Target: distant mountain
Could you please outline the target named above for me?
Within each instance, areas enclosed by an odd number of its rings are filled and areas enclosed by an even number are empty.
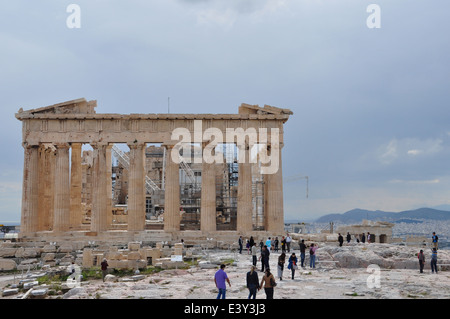
[[[315,222],[322,223],[334,222],[351,223],[360,223],[364,219],[369,220],[388,221],[393,222],[401,220],[412,220],[416,219],[433,220],[450,220],[450,211],[439,210],[430,208],[420,208],[420,209],[397,212],[387,212],[378,210],[374,211],[359,209],[354,209],[342,214],[331,214],[325,215],[317,219]]]

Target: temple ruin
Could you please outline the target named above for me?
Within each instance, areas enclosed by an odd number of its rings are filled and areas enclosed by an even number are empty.
[[[284,227],[281,150],[283,146],[283,125],[293,113],[289,110],[270,106],[241,104],[238,114],[100,114],[95,112],[97,103],[83,98],[49,106],[27,110],[20,109],[15,117],[22,122],[24,157],[23,188],[20,235],[22,241],[57,238],[84,240],[88,239],[133,241],[137,240],[174,241],[185,239],[227,238],[258,233],[262,236],[283,234]],[[191,135],[191,142],[184,139]]]

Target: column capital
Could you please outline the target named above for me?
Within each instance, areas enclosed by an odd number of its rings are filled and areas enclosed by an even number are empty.
[[[23,142],[22,145],[22,146],[24,149],[28,149],[39,148],[40,146],[40,144],[31,144],[27,142]]]
[[[127,143],[127,146],[131,149],[135,149],[144,148],[146,145],[146,143],[138,142],[134,142],[132,143]]]
[[[68,143],[54,143],[53,145],[58,149],[64,149],[66,148],[68,149],[72,146]]]
[[[94,142],[90,143],[90,144],[93,149],[105,148],[110,144],[107,142]]]

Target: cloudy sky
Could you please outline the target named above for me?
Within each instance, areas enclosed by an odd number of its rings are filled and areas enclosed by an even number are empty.
[[[0,94],[1,98],[0,141],[2,147],[0,178],[0,221],[19,221],[20,216],[23,152],[21,145],[21,123],[13,117],[19,108],[36,108],[82,97],[98,101],[97,113],[167,113],[167,100],[170,96],[170,113],[237,113],[240,103],[278,106],[291,109],[294,113],[285,126],[285,146],[283,150],[284,202],[286,219],[311,219],[327,213],[342,213],[354,208],[395,211],[450,204],[450,111],[450,39],[448,35],[450,2],[446,0],[137,0],[125,1],[0,0]],[[80,28],[69,28],[67,22],[71,14],[66,8],[73,3],[80,7]],[[369,4],[378,4],[380,28],[369,28],[367,19],[373,22]],[[309,176],[309,196],[307,199],[305,179],[287,182],[288,178],[297,175]]]

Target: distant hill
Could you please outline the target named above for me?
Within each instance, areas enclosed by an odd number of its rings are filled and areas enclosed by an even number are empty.
[[[420,208],[420,209],[397,212],[387,212],[378,210],[374,211],[359,209],[354,209],[342,214],[331,214],[325,215],[317,219],[315,222],[322,223],[334,222],[351,223],[360,223],[363,219],[370,220],[389,221],[393,222],[403,220],[409,220],[409,221],[417,219],[430,220],[450,220],[450,211],[446,211],[429,208]]]

